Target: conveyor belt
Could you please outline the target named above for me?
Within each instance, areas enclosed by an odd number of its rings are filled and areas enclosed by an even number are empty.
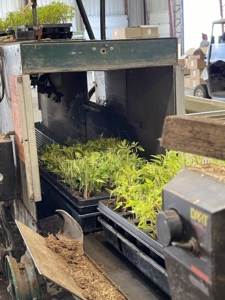
[[[120,254],[112,247],[106,242],[104,235],[101,231],[100,233],[91,234],[84,236],[84,247],[85,251],[89,256],[92,259],[98,264],[104,265],[104,270],[107,276],[119,287],[129,300],[169,300],[170,298],[165,294],[146,277],[140,272]]]

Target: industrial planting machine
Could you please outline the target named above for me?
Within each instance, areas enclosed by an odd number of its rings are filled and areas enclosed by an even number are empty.
[[[164,122],[167,116],[184,114],[183,74],[177,63],[177,40],[173,38],[166,38],[131,40],[105,40],[105,1],[101,1],[101,40],[95,40],[81,0],[76,0],[90,40],[69,40],[68,30],[60,25],[60,39],[42,39],[43,27],[38,25],[35,0],[32,6],[34,21],[33,29],[29,25],[26,31],[16,34],[16,41],[1,44],[1,69],[0,140],[0,213],[1,244],[0,253],[2,269],[8,278],[8,290],[12,299],[42,299],[38,271],[45,277],[65,288],[79,299],[79,295],[72,285],[65,286],[54,273],[54,277],[41,267],[34,253],[43,253],[38,245],[32,249],[27,229],[37,231],[41,223],[54,216],[56,209],[64,210],[75,218],[86,233],[94,230],[89,224],[95,224],[94,229],[104,228],[104,232],[109,235],[112,225],[109,219],[101,219],[101,210],[97,211],[97,202],[94,207],[72,206],[70,197],[62,191],[62,187],[50,182],[48,177],[39,166],[38,154],[40,145],[53,141],[62,144],[68,136],[83,141],[94,140],[103,134],[106,138],[112,136],[138,142],[144,147],[146,156],[163,152],[159,139],[162,135]],[[116,236],[115,243],[122,254],[125,245],[130,247],[134,253],[139,253],[139,270],[145,269],[142,265],[143,257],[148,264],[144,273],[173,299],[224,299],[224,272],[222,268],[224,240],[221,234],[223,225],[223,195],[224,183],[205,177],[191,169],[183,172],[165,187],[163,194],[165,212],[158,214],[158,233],[160,242],[144,241],[143,254],[138,247],[141,239],[133,247],[133,233],[124,236],[117,223],[112,230]],[[113,270],[110,278],[127,293],[127,299],[169,299],[165,293],[151,291],[158,289],[135,270],[126,267],[120,258],[120,272],[126,274],[122,278],[113,265],[119,257],[114,253],[114,262],[107,266]],[[25,275],[18,272],[18,262],[10,255],[15,243],[8,221],[7,206],[17,224],[28,250],[21,260],[25,268]],[[88,91],[87,75],[89,71],[94,72],[104,72],[105,99],[90,101],[90,97],[93,91]],[[85,250],[99,263],[104,264],[104,252],[107,247],[102,241],[101,247],[95,243],[95,239],[101,239],[101,235],[94,234],[84,237]],[[105,259],[113,257],[108,251]],[[163,144],[164,147],[174,149],[169,145]],[[150,257],[144,257],[149,250]],[[97,92],[99,82],[94,88]]]

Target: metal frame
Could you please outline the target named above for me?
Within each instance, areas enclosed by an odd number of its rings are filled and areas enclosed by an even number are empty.
[[[50,42],[36,43],[38,42],[26,43],[21,43],[14,46],[19,49],[16,57],[21,60],[23,74],[35,74],[37,70],[41,73],[66,72],[92,71],[93,70],[97,71],[116,70],[120,69],[162,66],[170,66],[177,63],[177,40],[169,38],[160,38],[156,39],[126,40],[89,41],[80,41]]]
[[[184,20],[183,13],[183,0],[168,0],[168,4],[170,20],[170,33],[171,37],[177,37],[178,39],[178,43],[181,44],[181,52],[183,55],[184,47],[184,25],[183,18]]]

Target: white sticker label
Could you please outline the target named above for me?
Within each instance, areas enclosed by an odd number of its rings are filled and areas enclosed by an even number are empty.
[[[148,35],[151,35],[151,29],[148,29],[147,32]]]
[[[115,36],[117,36],[117,31],[114,32]]]
[[[191,65],[193,68],[194,64],[194,61],[192,59],[191,61]]]
[[[193,74],[195,78],[196,76],[196,71],[194,69]]]

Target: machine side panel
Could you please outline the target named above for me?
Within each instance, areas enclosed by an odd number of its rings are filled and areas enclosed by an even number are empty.
[[[173,300],[181,300],[212,299],[210,300],[216,299],[221,300],[225,297],[214,298],[212,292],[212,287],[211,283],[203,281],[202,278],[198,277],[197,275],[192,273],[190,269],[182,260],[182,256],[175,256],[178,254],[174,252],[181,249],[172,249],[175,247],[167,247],[164,252],[167,271],[168,273],[168,278],[170,289],[170,295]]]
[[[23,73],[27,74],[36,72],[43,73],[78,71],[87,71],[110,70],[142,67],[175,65],[177,62],[177,39],[173,38],[164,38],[162,39],[123,40],[95,41],[85,41],[67,42],[23,43],[20,45],[21,49],[22,65]]]
[[[225,288],[224,290],[225,282],[225,270],[223,262],[224,262],[225,258],[225,237],[224,233],[225,223],[225,210],[222,210],[212,215],[212,235],[213,255],[212,260],[213,258],[212,269],[213,285],[215,297],[215,299],[225,299]]]

